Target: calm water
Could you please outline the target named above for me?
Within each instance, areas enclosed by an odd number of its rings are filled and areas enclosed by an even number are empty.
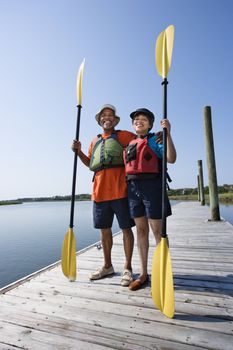
[[[68,228],[69,222],[70,202],[39,202],[37,203],[27,203],[20,205],[0,206],[0,288],[52,263],[61,259],[61,248],[64,236]],[[99,240],[99,230],[93,229],[92,218],[92,202],[88,201],[76,202],[75,207],[75,213],[74,232],[76,237],[77,251]],[[233,225],[233,205],[220,205],[221,216]],[[115,234],[119,229],[117,222],[114,221],[113,228]],[[170,204],[175,204],[175,201]]]
[[[21,205],[0,206],[0,288],[48,265],[61,259],[61,248],[64,236],[67,231],[69,224],[70,206],[70,202],[38,202],[36,203],[25,203]],[[93,228],[92,215],[92,202],[89,201],[75,202],[75,218],[73,231],[76,237],[77,251],[100,240],[99,231]],[[115,234],[119,229],[117,224],[114,220],[113,231]]]

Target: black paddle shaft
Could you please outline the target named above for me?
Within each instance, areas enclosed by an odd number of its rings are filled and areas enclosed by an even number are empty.
[[[78,158],[76,153],[75,151],[74,156],[73,172],[72,189],[71,202],[70,219],[70,223],[69,227],[72,228],[73,228],[74,216],[75,196],[76,184],[77,166],[77,162]],[[76,133],[76,140],[79,140],[80,121],[81,111],[82,105],[78,105],[77,108],[78,108],[77,113]]]
[[[166,205],[167,201],[167,192],[166,194],[167,188],[167,129],[163,127],[163,145],[164,149],[162,163],[162,231],[161,236],[165,239],[167,235],[166,230],[166,219],[167,209]],[[168,83],[167,78],[164,78],[163,82],[162,83],[164,89],[163,90],[163,119],[167,119],[167,87]]]

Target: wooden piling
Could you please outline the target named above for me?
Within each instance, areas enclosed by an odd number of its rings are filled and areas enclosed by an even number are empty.
[[[197,187],[198,197],[198,201],[200,201],[200,184],[199,175],[197,175]]]
[[[198,171],[199,175],[200,193],[200,199],[201,205],[205,205],[205,199],[204,188],[203,171],[202,164],[202,160],[198,160]]]
[[[205,132],[206,150],[207,167],[208,171],[209,192],[210,204],[211,216],[211,220],[215,221],[219,221],[220,219],[219,203],[218,192],[217,178],[215,158],[214,145],[212,125],[211,108],[210,106],[205,106],[204,109],[204,128]]]

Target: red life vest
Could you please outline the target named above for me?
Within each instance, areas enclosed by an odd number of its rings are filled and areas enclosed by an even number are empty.
[[[124,151],[124,158],[126,174],[130,175],[131,174],[153,173],[155,174],[160,172],[159,159],[153,150],[149,147],[148,142],[148,135],[144,138],[137,138],[131,141]],[[150,134],[149,137],[153,136],[155,134]]]

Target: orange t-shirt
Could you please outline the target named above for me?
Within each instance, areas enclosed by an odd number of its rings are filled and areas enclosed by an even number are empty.
[[[104,169],[95,173],[93,185],[92,200],[99,202],[117,199],[123,198],[127,197],[127,186],[125,178],[125,167],[116,167]],[[117,139],[122,146],[124,147],[129,144],[132,139],[135,138],[135,134],[127,131],[117,131]],[[92,141],[89,147],[88,152],[88,157],[91,158],[92,151],[95,144],[97,140],[96,136]],[[105,133],[101,135],[104,140],[111,134],[109,133]]]

